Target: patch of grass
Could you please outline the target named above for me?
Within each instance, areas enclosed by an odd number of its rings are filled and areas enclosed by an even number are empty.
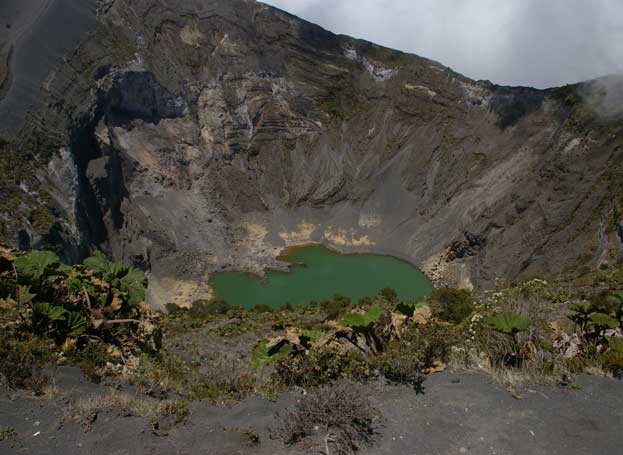
[[[324,453],[346,455],[353,454],[374,442],[381,419],[381,415],[368,401],[358,386],[347,382],[341,382],[312,390],[298,401],[294,408],[277,417],[281,425],[274,429],[272,433],[287,445],[292,445],[307,442],[309,450],[313,447],[324,449]]]
[[[208,399],[216,404],[222,403],[231,404],[242,400],[254,393],[258,384],[258,380],[249,363],[239,358],[222,356],[215,356],[209,363],[209,369],[201,373],[193,382],[191,386],[191,397],[194,399]]]
[[[0,425],[0,442],[1,442],[14,438],[17,434],[14,428],[8,426],[4,426]]]
[[[138,367],[133,375],[129,380],[138,386],[140,391],[148,395],[159,397],[165,396],[171,393],[182,395],[188,391],[190,371],[189,367],[177,356],[168,352],[163,350],[154,356],[146,355],[141,357]]]
[[[32,335],[19,335],[10,329],[6,328],[0,331],[0,376],[4,378],[9,387],[25,388],[39,395],[43,393],[47,385],[47,379],[42,370],[56,359],[50,346],[50,341]]]
[[[110,354],[108,345],[98,341],[93,341],[89,340],[82,348],[73,350],[67,354],[67,362],[80,368],[83,374],[92,382],[99,383],[103,376],[103,370],[108,362],[115,363],[119,360]]]
[[[181,307],[172,303],[165,305],[168,315],[165,321],[165,326],[170,332],[181,333],[204,326],[206,324],[237,310],[238,309],[221,300],[216,299],[212,300],[199,300],[194,302],[190,307],[186,308]]]
[[[130,379],[132,383],[136,384],[141,392],[151,396],[161,398],[173,396],[189,400],[207,399],[216,404],[233,404],[248,397],[262,388],[264,384],[246,359],[213,352],[207,359],[202,359],[201,363],[186,362],[173,353],[163,350],[156,356],[145,356],[141,358],[138,368]]]
[[[78,400],[71,404],[69,411],[71,418],[87,432],[91,430],[94,423],[100,413],[110,413],[120,417],[140,417],[148,419],[155,430],[166,430],[185,421],[189,414],[186,402],[174,400],[156,400],[143,397],[136,397],[129,394],[113,391],[107,394]]]

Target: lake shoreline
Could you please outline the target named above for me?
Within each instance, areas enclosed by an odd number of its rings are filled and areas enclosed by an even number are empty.
[[[429,294],[434,288],[433,282],[422,270],[409,261],[393,255],[359,251],[345,252],[337,248],[320,243],[307,243],[298,245],[291,245],[280,250],[275,259],[284,264],[284,269],[265,268],[262,274],[246,270],[215,272],[209,276],[209,285],[213,296],[235,305],[250,307],[249,300],[272,307],[307,304],[311,301],[325,300],[337,294],[343,294],[354,300],[371,297],[385,287],[394,288],[408,300]],[[296,286],[307,286],[310,293],[303,303],[301,296],[295,297],[301,290]],[[273,288],[279,288],[276,297],[268,298]],[[313,279],[313,284],[305,281],[309,279]],[[298,280],[298,284],[291,283]]]

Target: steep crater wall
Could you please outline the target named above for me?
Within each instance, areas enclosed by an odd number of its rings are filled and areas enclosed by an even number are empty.
[[[602,219],[615,219],[611,186],[615,164],[621,157],[621,127],[611,120],[601,121],[571,89],[543,91],[526,88],[508,88],[469,80],[435,62],[333,34],[272,8],[250,1],[115,1],[102,13],[96,35],[82,44],[47,82],[46,107],[32,117],[26,131],[49,138],[57,131],[68,131],[57,139],[59,150],[42,179],[55,197],[52,203],[67,257],[76,259],[95,247],[152,271],[150,299],[155,306],[172,301],[184,304],[209,296],[208,275],[217,270],[246,270],[260,273],[267,267],[284,267],[275,258],[284,246],[320,241],[341,250],[387,253],[404,258],[421,267],[438,283],[469,286],[489,285],[495,278],[557,273],[570,266],[588,262],[594,267],[618,258],[618,229],[604,230]]]

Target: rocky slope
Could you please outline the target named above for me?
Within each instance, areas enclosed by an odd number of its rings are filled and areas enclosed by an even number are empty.
[[[34,106],[19,127],[4,132],[14,150],[36,162],[38,171],[15,179],[13,190],[47,209],[49,229],[35,229],[29,204],[4,213],[3,231],[8,240],[25,246],[56,242],[66,258],[76,260],[95,247],[152,271],[150,299],[155,306],[171,301],[183,304],[209,295],[208,273],[229,268],[260,272],[266,267],[280,267],[275,255],[286,245],[319,241],[343,250],[389,253],[413,261],[441,283],[482,286],[500,277],[514,278],[534,274],[555,274],[571,266],[599,267],[620,259],[623,227],[620,221],[623,124],[614,96],[622,92],[620,79],[611,78],[553,90],[501,87],[482,81],[472,81],[435,62],[329,32],[259,2],[243,0],[110,0],[97,2],[97,18],[74,50],[48,70]],[[2,111],[9,96],[0,103],[5,126],[16,120],[12,112]]]

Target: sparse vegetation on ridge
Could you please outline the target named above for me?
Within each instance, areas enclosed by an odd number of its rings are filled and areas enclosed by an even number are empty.
[[[187,406],[183,401],[161,400],[143,397],[136,397],[129,394],[114,391],[104,395],[81,399],[72,403],[69,410],[69,416],[87,432],[91,430],[93,424],[101,413],[113,413],[121,417],[142,417],[148,419],[154,430],[164,431],[184,421],[188,415]]]
[[[265,311],[246,310],[218,301],[202,301],[187,309],[168,304],[169,315],[157,315],[143,306],[145,277],[136,269],[111,262],[99,253],[78,266],[68,267],[49,252],[16,253],[3,248],[0,350],[0,375],[11,388],[25,388],[44,396],[48,387],[43,370],[48,363],[77,364],[91,381],[114,380],[135,385],[135,392],[115,391],[101,396],[72,400],[70,417],[88,431],[101,413],[145,417],[156,431],[167,431],[187,419],[187,403],[204,399],[218,405],[230,405],[255,394],[271,399],[295,385],[309,391],[309,398],[303,399],[288,414],[289,423],[274,431],[287,444],[319,445],[331,453],[353,453],[372,441],[379,416],[368,403],[352,396],[355,385],[382,379],[390,383],[412,386],[415,393],[424,393],[426,376],[447,369],[484,371],[519,396],[524,383],[573,384],[573,374],[588,371],[621,378],[623,371],[623,269],[609,269],[572,279],[548,282],[537,278],[517,284],[500,281],[496,289],[482,293],[442,288],[415,302],[400,301],[392,289],[382,289],[376,296],[362,299],[356,304],[342,296],[316,304]],[[319,419],[313,410],[327,405],[327,399],[355,407],[335,412],[330,421]],[[140,326],[148,324],[153,327],[148,334]],[[129,323],[109,324],[118,319]],[[309,418],[318,420],[311,428]]]

